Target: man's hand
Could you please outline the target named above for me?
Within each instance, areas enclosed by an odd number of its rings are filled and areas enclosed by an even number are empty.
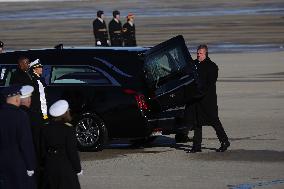
[[[78,173],[76,174],[79,176],[83,175],[83,170],[82,170]]]
[[[29,177],[33,176],[34,172],[34,170],[27,170],[27,174]]]

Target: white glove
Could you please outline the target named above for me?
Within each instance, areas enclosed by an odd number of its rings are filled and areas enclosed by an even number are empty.
[[[33,176],[34,172],[34,170],[27,170],[27,174],[29,177]]]
[[[82,170],[78,173],[76,174],[79,176],[83,175],[83,170]]]
[[[108,40],[107,39],[107,44],[110,45],[110,41]]]
[[[100,46],[101,46],[101,42],[99,41],[97,41],[97,45]]]

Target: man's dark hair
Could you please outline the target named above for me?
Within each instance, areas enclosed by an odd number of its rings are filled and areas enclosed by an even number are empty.
[[[98,11],[97,12],[97,17],[101,18],[101,15],[105,13],[101,10],[100,10]]]
[[[208,56],[208,46],[204,44],[202,44],[198,46],[197,51],[201,49],[205,49],[206,51],[206,56]]]
[[[118,10],[114,10],[113,12],[113,16],[114,18],[118,15],[120,15],[120,12]]]
[[[23,56],[22,56],[18,58],[18,63],[22,62],[23,60],[28,59],[29,60],[27,57]]]

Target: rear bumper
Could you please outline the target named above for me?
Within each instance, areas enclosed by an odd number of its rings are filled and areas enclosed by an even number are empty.
[[[181,124],[183,116],[184,111],[184,107],[178,107],[176,108],[167,110],[153,115],[149,118],[148,123],[149,123],[152,130],[161,130],[163,135],[167,135],[176,133]]]

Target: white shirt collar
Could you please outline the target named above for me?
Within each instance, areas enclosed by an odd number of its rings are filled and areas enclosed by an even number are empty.
[[[104,20],[102,18],[98,17],[98,21],[99,19],[103,24]]]
[[[134,23],[130,21],[128,21],[128,22],[132,27]]]
[[[114,19],[118,24],[119,22],[119,20],[115,18]]]

